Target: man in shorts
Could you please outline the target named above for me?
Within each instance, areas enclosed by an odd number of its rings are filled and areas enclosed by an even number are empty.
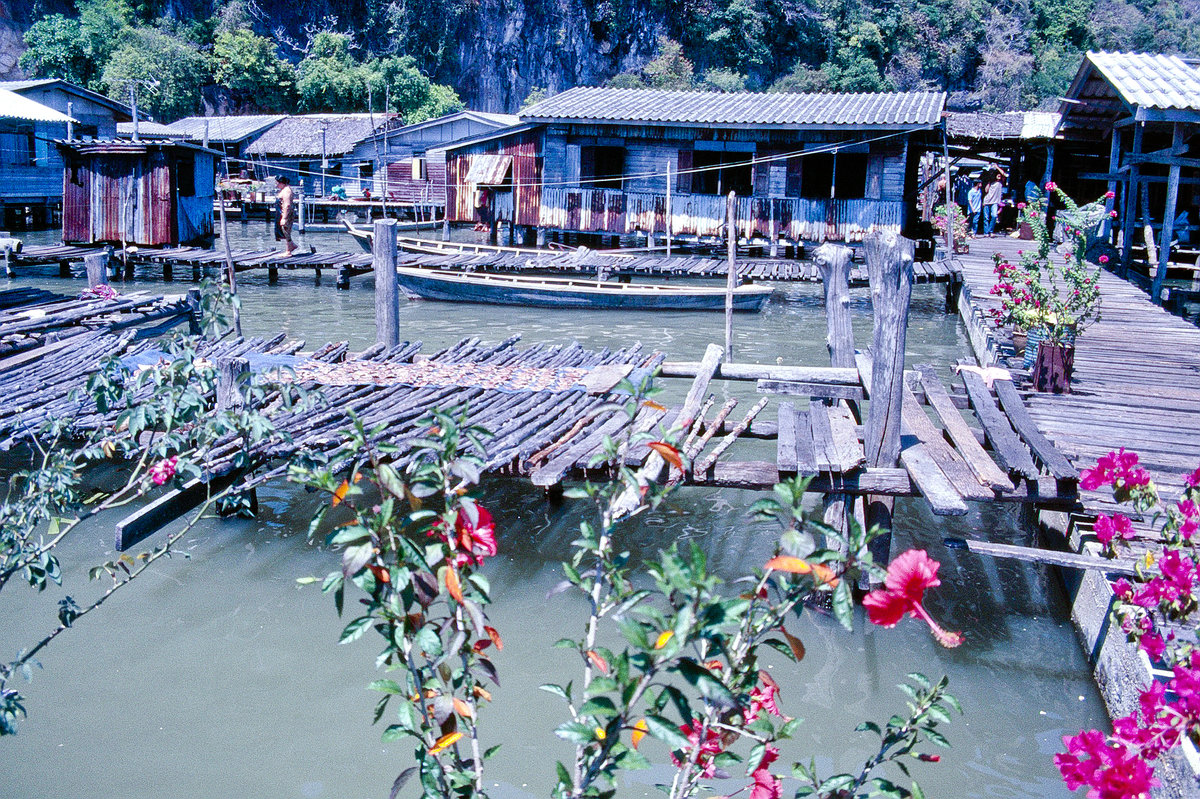
[[[298,248],[291,236],[293,220],[294,194],[288,177],[281,175],[276,177],[276,211],[275,240],[285,242],[286,253],[289,257]]]

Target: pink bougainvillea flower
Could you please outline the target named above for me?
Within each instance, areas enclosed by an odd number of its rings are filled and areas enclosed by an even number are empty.
[[[937,574],[940,564],[928,556],[924,550],[908,550],[892,561],[887,570],[884,588],[870,592],[862,601],[872,623],[886,627],[893,627],[906,615],[921,619],[929,625],[937,641],[942,645],[949,648],[958,647],[962,642],[961,634],[944,630],[928,613],[922,603],[925,590],[940,585]]]
[[[1189,488],[1195,488],[1200,487],[1200,466],[1195,471],[1184,477],[1186,483]]]
[[[462,552],[457,559],[474,560],[477,565],[482,565],[484,558],[496,555],[498,550],[493,517],[484,507],[476,506],[476,519],[473,523],[470,516],[465,510],[460,508],[457,514],[455,524],[456,539]]]
[[[1108,545],[1117,537],[1127,541],[1135,536],[1130,519],[1121,514],[1115,514],[1111,517],[1104,514],[1099,514],[1095,523],[1094,529],[1097,539],[1103,544]]]
[[[1052,182],[1046,182],[1045,187],[1046,191],[1053,191],[1057,189],[1056,183]]]
[[[178,457],[172,456],[157,463],[150,467],[148,473],[152,482],[156,485],[160,486],[166,484],[175,474]]]
[[[1104,194],[1104,199],[1114,199],[1115,197],[1115,192],[1111,191],[1109,191]]]
[[[1108,263],[1109,259],[1107,255],[1101,255],[1098,259],[1099,263],[1104,264]]]

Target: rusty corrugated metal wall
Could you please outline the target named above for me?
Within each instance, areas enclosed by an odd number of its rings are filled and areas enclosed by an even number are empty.
[[[539,224],[541,209],[543,158],[541,154],[542,136],[541,131],[528,131],[508,137],[484,142],[478,145],[446,153],[446,188],[447,214],[451,222],[474,222],[479,220],[474,204],[478,187],[466,181],[473,155],[480,154],[512,155],[512,206],[516,224],[534,226]],[[503,187],[491,187],[498,193],[506,192]]]

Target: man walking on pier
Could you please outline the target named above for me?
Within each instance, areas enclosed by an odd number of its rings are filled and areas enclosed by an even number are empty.
[[[276,177],[276,213],[275,240],[285,242],[286,256],[290,257],[297,248],[291,237],[293,218],[294,194],[290,184],[290,180],[285,176],[281,175]]]

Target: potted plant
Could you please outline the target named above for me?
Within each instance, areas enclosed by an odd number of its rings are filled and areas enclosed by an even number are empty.
[[[1075,339],[1085,328],[1099,319],[1100,297],[1098,286],[1100,267],[1094,267],[1085,259],[1089,241],[1106,212],[1100,200],[1080,206],[1053,183],[1048,183],[1045,190],[1057,198],[1061,207],[1058,213],[1059,227],[1063,237],[1063,245],[1055,251],[1046,223],[1043,204],[1020,206],[1021,222],[1028,224],[1033,232],[1035,245],[1032,250],[1022,251],[1018,271],[1026,281],[1040,339],[1036,352],[1026,352],[1026,364],[1032,363],[1031,379],[1035,390],[1068,394],[1073,367]],[[1108,259],[1101,255],[1101,265]]]
[[[1027,333],[1041,325],[1041,312],[1037,305],[1033,284],[1034,276],[1020,266],[1011,263],[997,253],[994,258],[997,281],[990,292],[1000,300],[1000,308],[990,310],[993,323],[999,329],[1010,326],[1015,356],[1020,356],[1025,352]]]
[[[947,212],[947,205],[939,205],[934,210],[933,223],[941,235],[945,236],[948,224],[953,224],[954,254],[965,254],[969,252],[967,220],[958,203],[951,203]]]

